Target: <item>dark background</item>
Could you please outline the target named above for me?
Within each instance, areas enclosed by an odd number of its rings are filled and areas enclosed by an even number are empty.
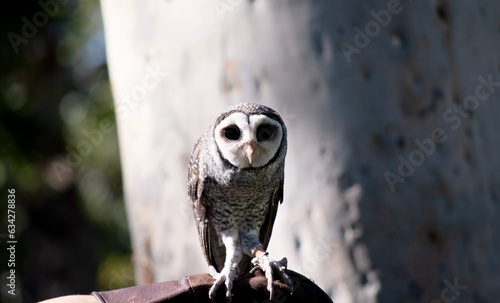
[[[0,190],[2,194],[0,210],[0,238],[1,302],[32,302],[66,294],[87,293],[96,290],[119,288],[133,284],[130,245],[122,192],[119,154],[106,61],[103,29],[98,1],[44,0],[48,7],[44,8],[36,1],[12,1],[2,11],[0,53],[1,59],[0,90]],[[6,283],[8,256],[5,246],[7,239],[7,189],[15,189],[16,193],[16,289],[15,296],[8,295]],[[100,134],[96,132],[103,121],[110,124],[112,132]],[[23,42],[16,45],[11,40],[20,38]]]

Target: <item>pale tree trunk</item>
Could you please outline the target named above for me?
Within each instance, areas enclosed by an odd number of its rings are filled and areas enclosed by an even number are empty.
[[[208,271],[199,245],[186,192],[187,164],[194,143],[216,117],[230,105],[242,102],[257,102],[271,106],[283,115],[288,128],[289,142],[285,181],[285,201],[280,207],[269,249],[274,258],[288,257],[290,268],[310,277],[338,302],[492,302],[500,298],[500,232],[498,216],[500,209],[500,131],[499,80],[500,40],[499,31],[500,3],[496,1],[293,1],[193,0],[171,1],[102,0],[110,74],[116,104],[124,187],[135,257],[136,278],[138,283],[176,279],[184,275]]]

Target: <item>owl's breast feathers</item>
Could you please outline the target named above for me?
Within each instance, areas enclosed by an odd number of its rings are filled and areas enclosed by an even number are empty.
[[[273,167],[267,167],[258,169],[233,169],[220,178],[211,178],[204,183],[205,193],[210,200],[210,206],[208,215],[215,229],[220,232],[228,230],[233,230],[239,233],[243,233],[253,229],[259,230],[265,219],[269,209],[272,205],[272,199],[276,191],[280,189],[282,182],[282,177],[275,176]]]

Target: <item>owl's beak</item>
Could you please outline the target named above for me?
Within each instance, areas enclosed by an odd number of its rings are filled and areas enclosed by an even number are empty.
[[[250,165],[252,164],[252,160],[253,156],[254,153],[256,148],[254,142],[251,142],[247,144],[246,145],[244,148],[245,153],[248,159]]]

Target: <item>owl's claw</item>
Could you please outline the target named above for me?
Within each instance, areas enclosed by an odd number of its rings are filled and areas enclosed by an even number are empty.
[[[287,267],[287,258],[285,257],[278,261],[270,260],[267,253],[261,256],[253,258],[251,262],[254,266],[250,272],[251,273],[255,272],[255,270],[259,268],[263,270],[265,274],[268,283],[267,288],[270,293],[270,300],[272,300],[274,292],[273,287],[274,278],[273,277],[273,273],[277,273],[279,276],[281,281],[288,285],[291,289],[291,293],[294,290],[292,281],[285,271]]]
[[[216,280],[212,286],[209,291],[209,298],[213,300],[217,291],[221,285],[225,282],[227,291],[226,292],[226,298],[229,303],[232,297],[231,288],[232,290],[233,283],[236,273],[234,269],[229,269],[225,266],[219,274],[213,266],[209,266],[209,274]]]

